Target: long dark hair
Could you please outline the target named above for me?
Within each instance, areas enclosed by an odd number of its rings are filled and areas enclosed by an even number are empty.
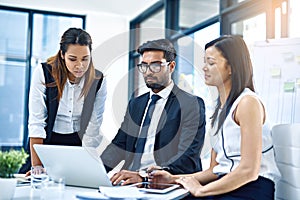
[[[210,42],[205,45],[205,50],[210,47],[213,46],[220,51],[222,55],[227,61],[231,68],[231,78],[232,86],[228,97],[220,114],[216,133],[217,133],[223,124],[226,118],[233,103],[243,91],[246,87],[254,91],[253,76],[253,69],[251,61],[249,52],[247,46],[241,36],[235,35],[224,35]],[[216,107],[214,112],[212,116],[212,121],[211,125],[213,126],[218,116],[218,113],[221,105],[220,98],[218,98]]]
[[[78,44],[82,46],[88,46],[91,53],[92,49],[92,40],[90,35],[85,31],[79,28],[70,28],[64,32],[61,38],[60,45],[60,49],[56,55],[48,59],[46,62],[52,66],[52,75],[55,81],[55,82],[46,85],[52,87],[53,87],[57,86],[58,90],[58,95],[57,99],[60,100],[63,90],[65,84],[67,80],[67,77],[68,71],[64,61],[61,56],[61,52],[64,56],[66,52],[67,51],[70,44]],[[91,60],[87,71],[85,74],[85,80],[83,89],[80,96],[86,96],[93,81],[96,77],[95,76],[95,69],[93,63],[91,58]]]

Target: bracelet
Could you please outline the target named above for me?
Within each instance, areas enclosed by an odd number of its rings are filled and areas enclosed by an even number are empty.
[[[144,182],[148,182],[148,177],[142,177],[142,181]]]
[[[170,167],[161,167],[161,170],[164,170],[170,172]]]

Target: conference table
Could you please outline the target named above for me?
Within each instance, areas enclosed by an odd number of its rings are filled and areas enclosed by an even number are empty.
[[[102,198],[96,196],[100,193],[97,189],[86,188],[78,187],[66,186],[65,188],[59,197],[54,199],[81,200],[89,200],[106,199],[110,199],[106,197]],[[30,185],[25,185],[27,186],[20,186],[16,187],[15,192],[13,199],[14,200],[37,200],[44,199],[41,190],[33,189],[32,189]],[[188,195],[189,193],[188,191],[182,188],[179,188],[165,194],[144,193],[143,199],[153,199],[176,200],[181,199]],[[123,198],[125,199],[129,199],[131,200],[136,198]]]

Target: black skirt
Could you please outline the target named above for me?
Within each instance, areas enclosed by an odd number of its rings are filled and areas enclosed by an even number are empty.
[[[77,132],[69,134],[63,134],[52,132],[50,141],[44,144],[57,145],[75,146],[80,146],[82,145],[82,141],[81,141],[79,136]]]
[[[188,200],[274,200],[275,186],[274,182],[269,179],[259,176],[260,177],[256,180],[246,184],[243,186],[233,191],[220,195],[213,196],[209,197],[194,197],[190,195],[183,199]]]

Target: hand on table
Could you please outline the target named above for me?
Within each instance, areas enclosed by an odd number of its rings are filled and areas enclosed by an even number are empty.
[[[126,185],[135,183],[142,182],[143,180],[141,176],[140,176],[138,172],[131,171],[125,170],[121,170],[113,175],[110,179],[113,185],[118,185],[118,184],[122,185]]]
[[[148,178],[149,182],[156,183],[175,183],[175,179],[172,174],[171,174],[168,172],[164,170],[158,169],[153,169],[153,168],[151,169],[149,168]]]
[[[45,168],[43,166],[39,165],[35,166],[32,166],[31,169],[30,173],[34,175],[42,174],[46,172]]]
[[[190,193],[194,196],[199,196],[199,192],[200,192],[199,188],[203,187],[199,182],[197,179],[192,176],[184,176],[182,177],[181,177],[175,180],[175,182],[181,185],[186,189],[189,190]]]

